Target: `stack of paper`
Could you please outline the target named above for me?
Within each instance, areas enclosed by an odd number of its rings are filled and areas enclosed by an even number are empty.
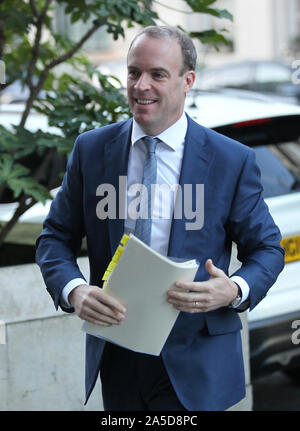
[[[199,265],[193,260],[185,262],[176,262],[159,254],[134,236],[130,235],[129,237],[124,236],[118,249],[104,276],[104,290],[122,302],[127,309],[126,318],[120,325],[114,325],[107,327],[98,325],[85,321],[82,328],[87,333],[110,341],[132,350],[155,355],[159,355],[179,313],[167,300],[166,292],[174,286],[174,282],[178,280],[187,281],[193,281]]]

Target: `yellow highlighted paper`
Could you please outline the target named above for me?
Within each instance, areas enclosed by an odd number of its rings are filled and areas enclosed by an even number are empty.
[[[129,238],[122,238],[121,245],[117,250],[112,260],[116,266],[110,264],[103,277],[105,291],[120,301],[127,309],[125,320],[119,325],[104,326],[98,325],[85,321],[82,328],[86,332],[92,335],[122,346],[131,350],[155,355],[159,355],[180,312],[167,302],[167,292],[177,280],[188,281],[193,281],[199,265],[194,261],[176,262],[156,252],[133,235]]]
[[[102,288],[105,289],[107,288],[107,281],[117,264],[123,252],[124,248],[128,242],[129,238],[130,238],[128,234],[124,234],[121,239],[120,244],[117,248],[113,256],[111,261],[108,266],[102,278],[103,283]]]

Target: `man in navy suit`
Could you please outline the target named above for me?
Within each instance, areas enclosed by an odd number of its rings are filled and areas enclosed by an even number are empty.
[[[146,135],[159,138],[156,150],[157,168],[156,184],[179,184],[184,195],[184,185],[190,185],[193,191],[188,202],[197,211],[204,211],[203,223],[199,225],[195,211],[190,218],[183,209],[181,218],[172,216],[175,208],[170,204],[171,218],[152,217],[151,247],[168,256],[198,259],[201,263],[194,281],[190,283],[179,282],[166,295],[166,301],[181,311],[159,357],[133,352],[87,334],[86,341],[86,398],[90,395],[100,370],[104,407],[109,410],[224,410],[241,400],[246,395],[240,330],[241,324],[238,312],[257,305],[275,281],[284,264],[284,254],[280,244],[281,236],[262,197],[262,188],[253,150],[196,123],[184,113],[185,96],[192,87],[195,79],[196,52],[192,41],[176,28],[162,27],[147,27],[133,40],[128,53],[128,100],[134,118],[85,133],[78,137],[71,155],[61,189],[53,202],[42,232],[37,241],[37,258],[48,290],[56,306],[67,312],[75,311],[80,318],[102,325],[120,325],[126,317],[126,309],[120,302],[99,288],[102,276],[124,232],[135,232],[135,221],[133,217],[100,217],[96,209],[101,199],[97,192],[99,185],[110,184],[116,192],[114,196],[122,196],[119,178],[128,178],[123,197],[129,204],[134,197],[129,193],[132,185],[141,183],[146,152],[142,138]],[[83,237],[86,237],[90,264],[90,282],[86,282],[77,265],[76,259]],[[236,242],[241,268],[229,277],[228,272],[232,242]],[[204,184],[204,196],[199,209],[197,187]],[[154,202],[154,215],[159,212],[161,203],[158,196]],[[116,200],[116,215],[123,204]]]

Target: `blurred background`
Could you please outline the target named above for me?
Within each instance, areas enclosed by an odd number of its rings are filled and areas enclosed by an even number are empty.
[[[101,389],[99,381],[88,405],[84,407],[84,335],[81,330],[81,322],[74,316],[55,310],[34,260],[36,238],[42,227],[42,222],[59,187],[69,153],[78,133],[116,121],[129,115],[124,92],[126,85],[126,57],[130,42],[141,26],[151,23],[178,25],[194,35],[198,53],[196,94],[221,94],[221,99],[201,98],[190,101],[191,114],[203,124],[237,138],[250,144],[281,144],[273,151],[284,165],[280,165],[281,176],[276,180],[286,195],[275,201],[274,196],[282,194],[277,191],[268,203],[297,253],[291,258],[289,278],[285,276],[278,291],[282,293],[273,304],[267,302],[259,317],[265,313],[273,319],[266,332],[254,334],[250,345],[247,316],[243,317],[243,339],[247,384],[247,398],[235,408],[241,410],[300,410],[299,359],[298,345],[291,346],[291,324],[300,314],[300,224],[300,152],[299,147],[300,123],[300,0],[220,0],[214,1],[164,0],[119,2],[114,0],[102,2],[103,14],[111,27],[100,25],[81,46],[79,62],[63,61],[55,65],[55,73],[49,74],[42,87],[37,86],[44,72],[53,60],[82,40],[82,36],[95,24],[95,16],[87,12],[88,5],[101,4],[100,0],[17,1],[0,1],[0,59],[6,67],[6,82],[0,81],[0,121],[0,410],[102,410]],[[29,61],[37,39],[37,18],[46,4],[51,5],[41,36],[39,57],[34,64]],[[251,351],[255,355],[259,349],[266,354],[258,366],[278,363],[278,367],[256,375],[256,363],[250,364]],[[246,120],[268,123],[267,129],[247,127],[236,129]],[[79,263],[87,278],[89,270],[84,243]],[[286,312],[283,331],[279,321],[282,303]],[[125,13],[128,7],[130,17],[116,24],[118,14]],[[271,161],[269,153],[262,160],[262,168]],[[19,31],[15,37],[9,33],[9,25]],[[271,110],[278,103],[288,103],[288,107],[278,106],[277,112]],[[206,6],[199,14],[192,4]],[[270,165],[268,179],[279,164]],[[4,48],[4,30],[7,31],[7,49]],[[233,95],[235,90],[235,100],[227,100],[224,95]],[[282,368],[292,362],[293,366],[282,372]],[[117,79],[106,79],[104,75],[114,75]],[[253,329],[260,328],[255,318]],[[143,4],[141,16],[137,4]],[[32,12],[32,21],[24,15]],[[246,104],[239,104],[242,94]],[[273,317],[270,307],[277,310]]]
[[[273,93],[288,97],[293,101],[293,96],[298,95],[299,86],[293,89],[291,74],[299,65],[294,62],[300,58],[300,0],[217,0],[213,6],[222,9],[228,10],[233,16],[233,22],[227,19],[205,14],[198,14],[191,11],[187,3],[182,0],[165,0],[148,2],[159,15],[161,24],[179,25],[189,32],[213,29],[221,31],[225,29],[224,35],[229,43],[216,50],[213,46],[195,41],[198,52],[198,79],[195,87],[206,89],[223,86],[248,89]],[[83,51],[93,64],[105,73],[109,73],[118,77],[126,87],[126,55],[130,42],[137,30],[137,25],[132,28],[125,29],[126,38],[115,41],[104,27],[95,32],[83,46]],[[79,40],[92,21],[92,17],[85,22],[71,22],[70,16],[64,13],[65,4],[58,4],[53,13],[53,19],[57,32],[66,35],[75,41]],[[20,88],[17,83],[1,93],[1,102],[6,103],[13,99],[17,100],[20,95]]]

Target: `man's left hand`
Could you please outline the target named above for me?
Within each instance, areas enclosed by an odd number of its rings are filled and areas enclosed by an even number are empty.
[[[191,313],[211,311],[230,304],[237,295],[238,291],[237,285],[220,269],[213,265],[212,259],[208,259],[205,264],[207,272],[210,274],[209,280],[201,282],[187,282],[179,281],[175,283],[175,287],[171,289],[167,292],[167,300],[178,310]]]

